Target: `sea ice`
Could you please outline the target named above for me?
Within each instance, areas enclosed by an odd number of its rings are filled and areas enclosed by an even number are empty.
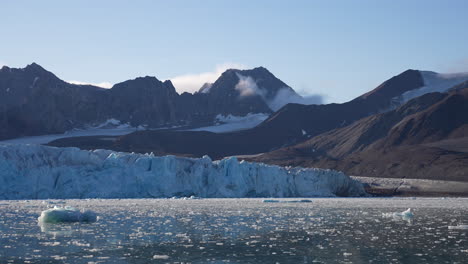
[[[96,214],[92,211],[89,210],[85,211],[81,211],[72,207],[67,206],[63,208],[55,206],[54,208],[43,211],[38,219],[39,222],[44,223],[53,223],[76,222],[96,222],[97,218]]]

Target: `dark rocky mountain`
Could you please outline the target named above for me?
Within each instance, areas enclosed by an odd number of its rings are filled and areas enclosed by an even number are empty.
[[[204,86],[203,91],[194,94],[184,93],[179,95],[170,81],[160,81],[154,77],[142,77],[116,84],[110,90],[88,85],[75,85],[63,81],[37,64],[33,63],[22,69],[3,67],[0,71],[0,139],[55,133],[61,133],[74,128],[82,128],[99,124],[111,118],[136,126],[142,125],[153,128],[179,126],[198,126],[212,124],[216,115],[220,114],[245,115],[249,113],[272,113],[267,101],[275,96],[280,89],[288,89],[295,94],[293,90],[263,67],[250,70],[228,70],[213,84]],[[245,95],[236,87],[242,78],[249,78],[257,92]]]
[[[468,181],[468,114],[468,88],[463,89],[456,89],[449,93],[430,93],[412,100],[394,110],[364,118],[348,126],[324,133],[300,144],[284,148],[252,158],[256,161],[284,165],[327,168],[340,170],[350,175],[381,177],[439,179],[449,180]]]
[[[221,158],[225,156],[253,154],[268,152],[286,146],[297,144],[317,135],[337,128],[344,127],[364,117],[394,108],[397,103],[395,99],[403,93],[423,86],[424,82],[420,72],[416,70],[407,70],[399,75],[391,78],[372,91],[361,96],[349,102],[341,104],[313,105],[288,104],[273,114],[266,120],[255,128],[242,131],[219,134],[204,132],[178,131],[142,131],[121,137],[111,145],[107,142],[102,142],[92,137],[79,139],[79,144],[76,139],[63,139],[52,142],[52,145],[63,146],[75,146],[93,148],[106,143],[106,147],[122,151],[153,152],[160,155],[167,154],[194,156],[201,156],[206,154],[213,158]],[[218,87],[228,87],[234,85],[238,74],[246,74],[241,71],[227,71],[212,87],[210,93]],[[257,80],[261,79],[258,75],[266,70],[258,67],[252,74]],[[268,83],[274,80],[271,76],[263,74],[270,77],[264,79],[265,85],[276,87]],[[216,98],[223,99],[212,92]],[[284,85],[275,85],[279,89]],[[257,81],[260,87],[263,82]]]
[[[15,69],[4,66],[0,71],[0,139],[16,137],[24,135],[33,135],[47,133],[59,133],[84,124],[96,119],[97,110],[106,90],[88,85],[74,85],[64,82],[51,73],[34,63],[23,69]]]
[[[468,88],[468,81],[465,81],[455,86],[451,89],[452,91],[466,89],[464,88]]]

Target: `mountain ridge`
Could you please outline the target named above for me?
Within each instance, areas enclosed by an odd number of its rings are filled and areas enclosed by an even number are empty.
[[[261,87],[273,93],[282,87],[289,87],[266,69],[262,67],[258,67],[251,70],[229,70],[222,74],[212,88],[210,93],[178,94],[171,80],[161,81],[152,76],[139,77],[118,83],[107,89],[91,85],[78,85],[69,83],[62,80],[36,63],[32,63],[24,68],[11,68],[4,66],[0,71],[0,102],[2,106],[0,110],[0,139],[5,139],[26,136],[60,133],[76,128],[80,128],[101,123],[109,119],[115,119],[133,126],[143,126],[155,128],[177,126],[200,126],[213,124],[215,118],[218,114],[243,116],[249,113],[271,113],[272,111],[261,96],[257,94],[242,96],[235,86],[241,81],[234,73],[239,72],[248,76],[256,83],[258,78],[260,83],[264,80],[268,80],[268,86]]]
[[[399,75],[395,76],[384,82],[371,92],[343,104],[310,105],[288,104],[281,108],[264,121],[254,128],[242,131],[218,134],[205,132],[179,131],[164,130],[160,131],[141,131],[121,137],[109,146],[108,141],[106,146],[120,151],[153,152],[159,155],[169,154],[201,157],[206,154],[215,159],[235,155],[249,155],[267,152],[287,146],[294,145],[320,134],[337,128],[344,127],[362,118],[378,113],[387,111],[395,107],[394,97],[398,95],[395,90],[401,93],[422,88],[424,84],[421,73],[415,70],[408,70]],[[56,146],[85,146],[91,149],[94,143],[101,146],[102,142],[94,142],[95,138],[81,138],[74,143],[74,139],[63,139],[50,143]]]

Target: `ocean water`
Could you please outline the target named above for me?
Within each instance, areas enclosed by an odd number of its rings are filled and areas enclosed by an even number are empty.
[[[179,199],[65,200],[46,201],[42,200],[0,201],[0,263],[468,263],[468,230],[448,228],[468,223],[468,199],[410,198],[325,198],[321,199],[311,198],[311,203],[266,203],[261,199],[210,199],[188,200]],[[54,205],[69,206],[94,211],[98,214],[99,220],[93,223],[51,224],[39,224],[37,220],[40,213]],[[395,217],[392,212],[401,212],[410,207],[415,217]],[[295,199],[273,199],[275,200],[290,201]]]

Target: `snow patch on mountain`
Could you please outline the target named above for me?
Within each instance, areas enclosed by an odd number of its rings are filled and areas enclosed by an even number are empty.
[[[218,114],[215,118],[215,125],[206,127],[196,128],[188,131],[207,131],[217,133],[222,133],[243,130],[252,128],[256,126],[268,118],[268,114],[260,113],[249,113],[245,116],[225,115]]]
[[[420,88],[408,91],[402,94],[398,101],[402,104],[412,99],[428,93],[437,92],[446,92],[453,87],[463,82],[468,80],[468,73],[462,73],[444,74],[428,71],[420,71],[425,85]]]
[[[151,154],[120,153],[107,150],[86,151],[75,148],[59,148],[36,145],[0,145],[0,199],[33,199],[108,198],[140,198],[186,196],[209,197],[301,197],[324,196],[362,196],[366,194],[361,183],[337,171],[318,169],[290,168],[240,161],[233,157],[214,162],[208,156],[198,159],[171,156],[157,157]]]
[[[36,136],[23,137],[1,141],[0,143],[11,144],[46,144],[54,140],[62,138],[76,137],[87,136],[117,136],[129,134],[133,132],[146,129],[145,126],[132,127],[129,123],[123,123],[116,119],[108,119],[102,123],[95,125],[89,126],[84,129],[75,129],[67,131],[62,134],[55,134]]]

